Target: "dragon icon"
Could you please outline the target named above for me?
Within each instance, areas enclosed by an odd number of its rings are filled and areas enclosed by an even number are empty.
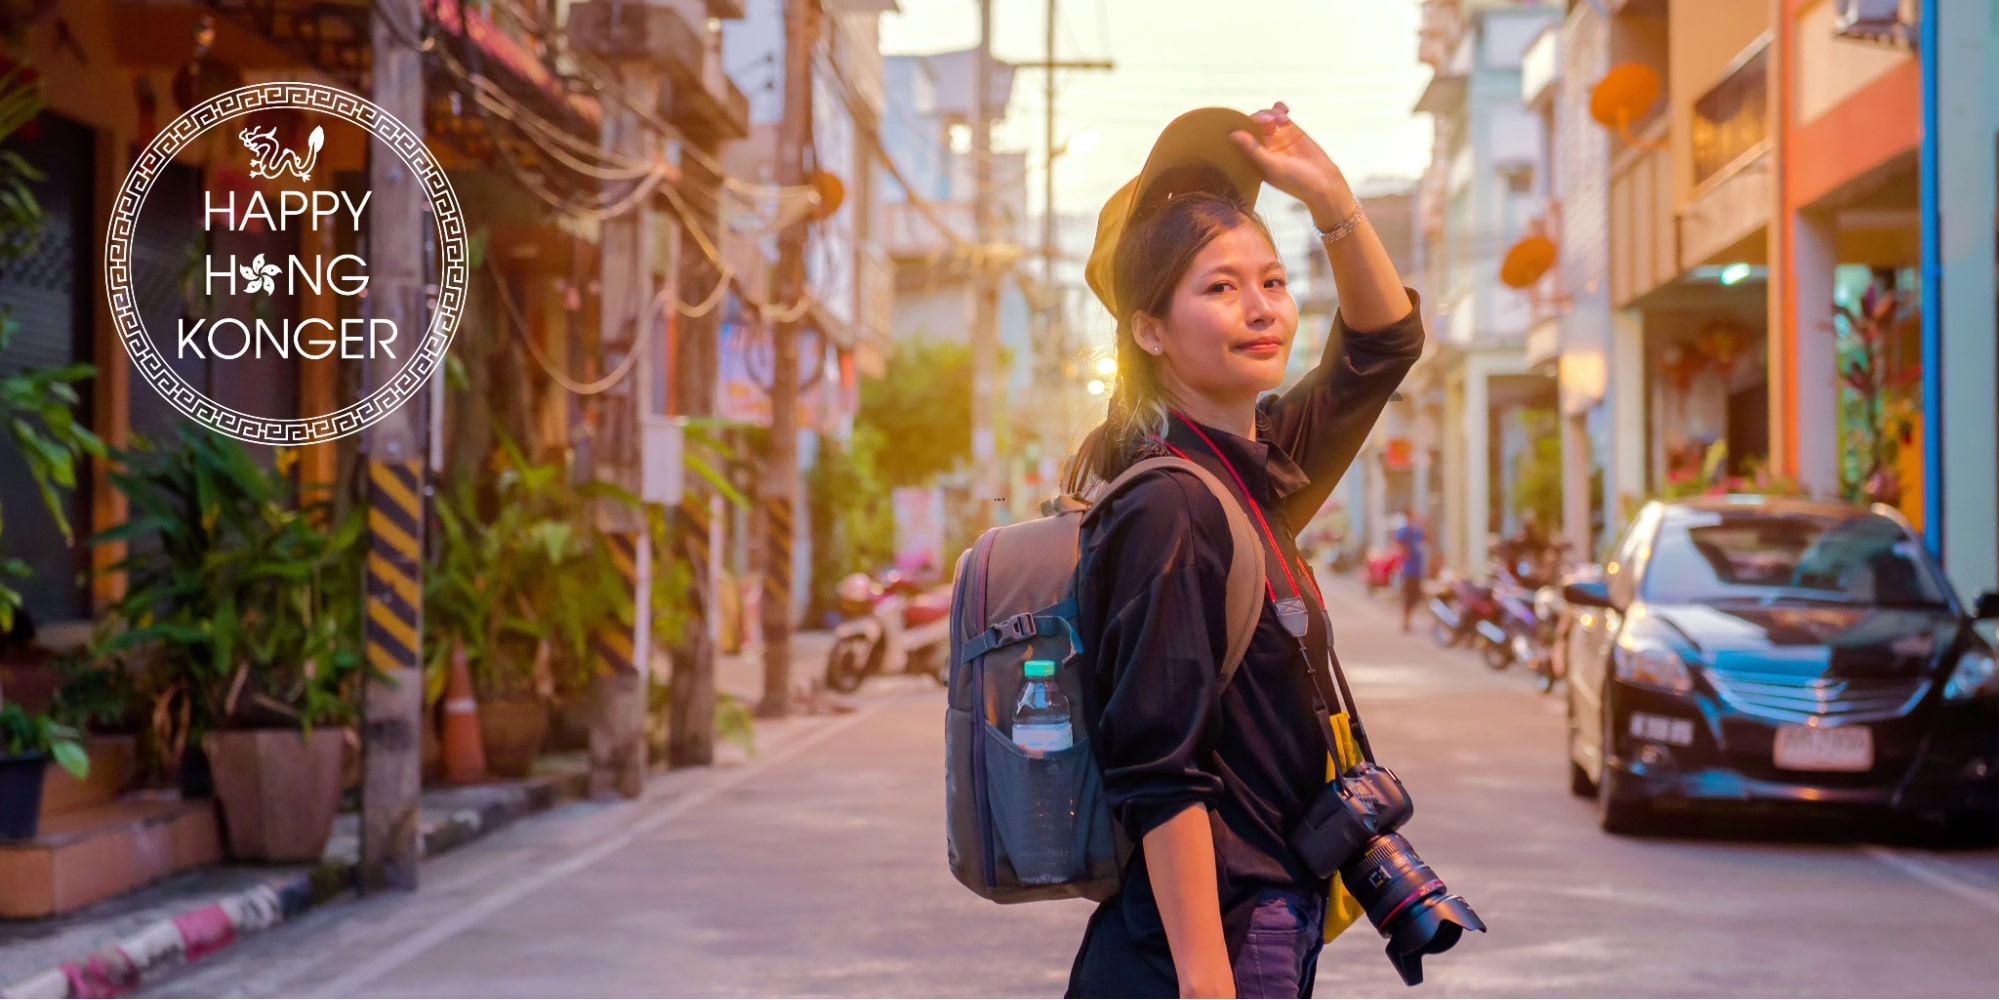
[[[288,170],[302,181],[309,181],[324,140],[324,129],[316,126],[307,138],[305,155],[301,156],[297,151],[284,148],[277,140],[274,126],[260,130],[246,127],[238,137],[253,154],[250,166],[250,177],[255,178],[277,178]]]

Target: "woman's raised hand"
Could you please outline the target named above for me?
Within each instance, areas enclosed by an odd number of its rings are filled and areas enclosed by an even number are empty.
[[[1311,210],[1316,224],[1324,230],[1345,221],[1356,208],[1357,203],[1343,174],[1317,142],[1289,118],[1288,108],[1282,101],[1250,116],[1262,126],[1263,134],[1256,137],[1240,130],[1230,137],[1262,170],[1266,181],[1278,189],[1300,200]]]

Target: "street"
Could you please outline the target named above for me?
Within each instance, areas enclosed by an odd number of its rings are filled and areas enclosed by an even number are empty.
[[[351,995],[356,996],[1058,996],[1090,905],[1083,902],[994,907],[956,885],[943,864],[940,693],[921,678],[871,680],[853,714],[794,719],[761,730],[759,754],[747,764],[657,778],[641,802],[570,806],[426,865],[421,892],[328,906],[158,984],[161,996]],[[1617,839],[1597,831],[1590,805],[1567,794],[1561,750],[1562,698],[1535,695],[1519,671],[1492,674],[1469,655],[1398,634],[1392,609],[1344,579],[1329,587],[1344,657],[1382,758],[1403,775],[1419,806],[1407,832],[1424,857],[1493,927],[1426,961],[1426,984],[1405,990],[1363,920],[1326,950],[1317,995],[1505,995],[1986,996],[1998,980],[1999,852],[1940,854],[1916,848],[1843,842],[1838,836],[1728,822],[1655,838]]]

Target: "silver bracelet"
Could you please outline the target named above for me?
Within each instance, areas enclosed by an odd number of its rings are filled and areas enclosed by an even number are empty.
[[[1322,243],[1330,244],[1345,238],[1353,233],[1358,227],[1363,217],[1363,205],[1357,198],[1354,212],[1344,221],[1329,230],[1314,229]]]

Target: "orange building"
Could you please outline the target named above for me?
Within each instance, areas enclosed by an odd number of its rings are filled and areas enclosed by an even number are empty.
[[[1868,478],[1869,433],[1853,413],[1842,414],[1842,396],[1857,398],[1856,389],[1840,390],[1841,373],[1860,361],[1855,332],[1836,320],[1836,307],[1856,308],[1870,287],[1895,294],[1905,304],[1889,324],[1875,361],[1882,381],[1919,377],[1921,351],[1914,305],[1919,296],[1922,228],[1919,167],[1923,132],[1920,60],[1906,31],[1892,29],[1871,33],[1841,23],[1833,0],[1777,0],[1771,109],[1776,120],[1775,223],[1771,228],[1770,367],[1772,374],[1772,456],[1777,467],[1823,494]],[[1891,475],[1876,487],[1918,522],[1923,514],[1922,411],[1915,387],[1876,390],[1885,432],[1898,438],[1882,468]]]

